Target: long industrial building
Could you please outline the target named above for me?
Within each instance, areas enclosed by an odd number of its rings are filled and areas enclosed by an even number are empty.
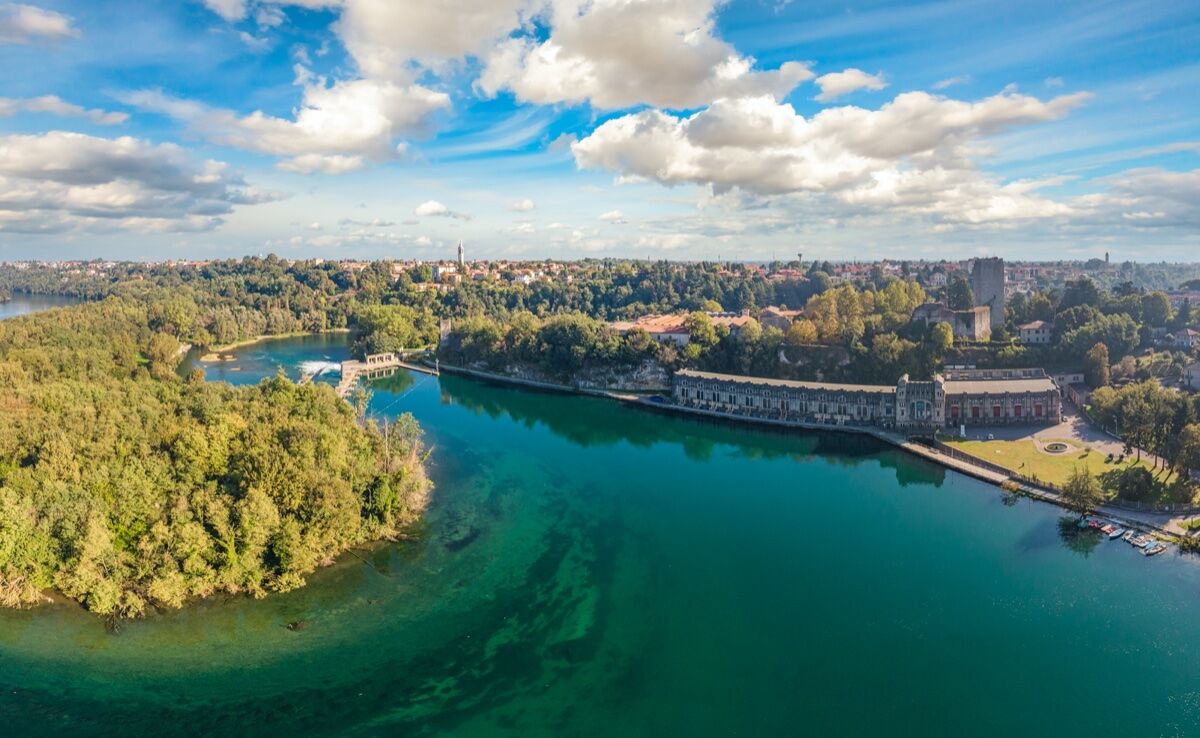
[[[936,374],[932,380],[914,381],[904,374],[895,385],[859,385],[783,380],[685,370],[676,371],[673,381],[673,401],[680,406],[771,420],[824,424],[873,426],[910,432],[932,431],[942,427],[1051,424],[1061,422],[1061,393],[1055,382],[1040,369],[1005,372],[1010,376],[999,377],[985,370],[953,372],[954,380]]]

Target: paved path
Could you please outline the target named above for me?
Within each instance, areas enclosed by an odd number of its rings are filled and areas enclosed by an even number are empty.
[[[1127,526],[1139,527],[1148,530],[1161,530],[1174,535],[1187,535],[1181,524],[1192,517],[1163,513],[1137,511],[1101,506],[1096,513]],[[998,485],[1010,479],[1009,475],[1001,474],[971,463],[943,454],[937,450],[908,440],[899,434],[883,434],[891,442],[914,454],[919,455],[960,472]],[[1060,495],[1047,490],[1021,483],[1023,492],[1032,497],[1058,505],[1063,506]]]
[[[1125,443],[1095,425],[1072,405],[1064,401],[1062,422],[1051,426],[1030,426],[973,428],[968,430],[967,437],[974,440],[986,440],[990,434],[997,440],[1033,440],[1039,444],[1053,440],[1064,440],[1082,446],[1090,447],[1097,452],[1119,456],[1125,453]],[[1161,459],[1143,451],[1140,457],[1149,464],[1162,463]]]

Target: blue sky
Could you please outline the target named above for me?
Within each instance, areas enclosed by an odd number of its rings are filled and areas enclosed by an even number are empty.
[[[797,0],[170,0],[0,3],[0,224],[0,258],[199,258],[272,252],[285,256],[436,258],[450,256],[461,238],[472,256],[504,258],[619,256],[761,260],[804,252],[808,259],[959,258],[985,253],[1020,258],[1194,259],[1200,227],[1200,8],[1179,2],[804,2]]]

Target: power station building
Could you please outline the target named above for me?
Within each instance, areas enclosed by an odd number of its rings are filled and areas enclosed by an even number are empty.
[[[951,379],[936,374],[931,380],[915,381],[904,375],[893,385],[861,385],[782,380],[687,370],[677,371],[673,379],[673,397],[675,405],[757,419],[812,424],[869,426],[913,432],[927,432],[946,427],[1045,424],[1061,422],[1061,393],[1054,381],[1038,368],[991,374],[986,370],[956,371]]]
[[[975,307],[984,306],[990,307],[990,326],[993,331],[1005,323],[1005,276],[1003,259],[997,257],[976,259],[973,264],[971,275],[971,287],[974,294]]]

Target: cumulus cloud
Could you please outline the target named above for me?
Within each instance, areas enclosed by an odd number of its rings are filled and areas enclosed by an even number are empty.
[[[1139,168],[1102,178],[1101,183],[1108,186],[1104,192],[1080,196],[1072,200],[1072,205],[1083,214],[1079,221],[1102,226],[1120,226],[1139,229],[1152,228],[1180,228],[1194,232],[1200,228],[1200,169],[1185,171],[1171,171],[1158,168]]]
[[[598,216],[598,219],[604,222],[615,224],[623,224],[627,222],[621,210],[612,210],[612,211],[608,211]]]
[[[414,210],[415,215],[423,217],[445,217],[466,220],[470,220],[470,216],[465,214],[450,210],[447,206],[440,202],[435,200],[429,200],[417,206]]]
[[[400,137],[427,132],[433,113],[449,106],[448,95],[417,85],[401,85],[390,82],[360,79],[329,83],[323,79],[311,80],[301,73],[300,80],[304,87],[303,99],[293,119],[278,118],[258,111],[242,117],[229,109],[216,108],[170,96],[158,90],[140,90],[121,95],[123,101],[138,108],[167,115],[186,124],[197,133],[217,143],[284,158],[278,167],[293,172],[339,174],[360,169],[368,162],[382,162],[403,156],[408,146]]]
[[[71,17],[57,12],[25,4],[2,3],[0,7],[0,43],[26,44],[38,41],[51,41],[80,36],[79,31],[73,27]]]
[[[978,221],[1008,217],[1043,217],[1063,212],[1055,203],[1038,198],[1035,191],[1047,183],[1014,183],[1003,187],[979,172],[972,161],[984,138],[1017,126],[1058,119],[1087,98],[1082,94],[1062,96],[1048,101],[1005,92],[973,103],[953,100],[920,92],[903,93],[876,111],[850,106],[824,109],[809,120],[769,97],[720,100],[692,116],[675,116],[654,109],[610,119],[571,148],[580,168],[603,169],[668,185],[695,184],[711,187],[717,194],[737,189],[759,197],[803,194],[833,197],[843,205],[931,212],[949,220]]]
[[[255,190],[221,161],[197,161],[179,147],[171,144],[157,145],[131,137],[108,139],[67,132],[55,131],[37,135],[0,135],[0,230],[23,232],[60,232],[74,230],[204,230],[216,227],[235,205],[255,204],[277,199],[276,195]]]
[[[596,107],[611,109],[644,104],[675,109],[696,107],[722,97],[768,95],[779,98],[813,75],[805,64],[790,61],[773,71],[754,70],[754,59],[739,54],[732,46],[714,36],[714,0],[556,0],[549,11],[550,34],[544,40],[532,35],[515,36],[497,45],[485,60],[485,68],[476,85],[489,96],[508,89],[523,101],[545,104],[589,102]]]
[[[35,98],[15,99],[0,97],[0,117],[6,117],[21,112],[48,113],[64,117],[85,117],[98,124],[105,125],[115,125],[123,123],[128,119],[128,114],[121,112],[110,112],[99,109],[86,109],[78,105],[69,103],[54,95],[48,95]]]
[[[425,0],[345,0],[341,17],[335,27],[337,34],[364,74],[372,78],[393,79],[407,75],[412,61],[429,66],[438,66],[448,60],[480,54],[521,25],[522,19],[535,5],[535,0],[440,0],[436,3]]]
[[[513,202],[510,206],[510,210],[517,212],[528,212],[535,209],[535,204],[533,200],[528,198],[524,198]]]
[[[821,91],[814,99],[823,102],[827,102],[857,90],[864,89],[875,91],[884,89],[887,85],[881,74],[873,75],[856,68],[849,68],[840,72],[829,73],[816,78],[815,83],[820,87]]]

